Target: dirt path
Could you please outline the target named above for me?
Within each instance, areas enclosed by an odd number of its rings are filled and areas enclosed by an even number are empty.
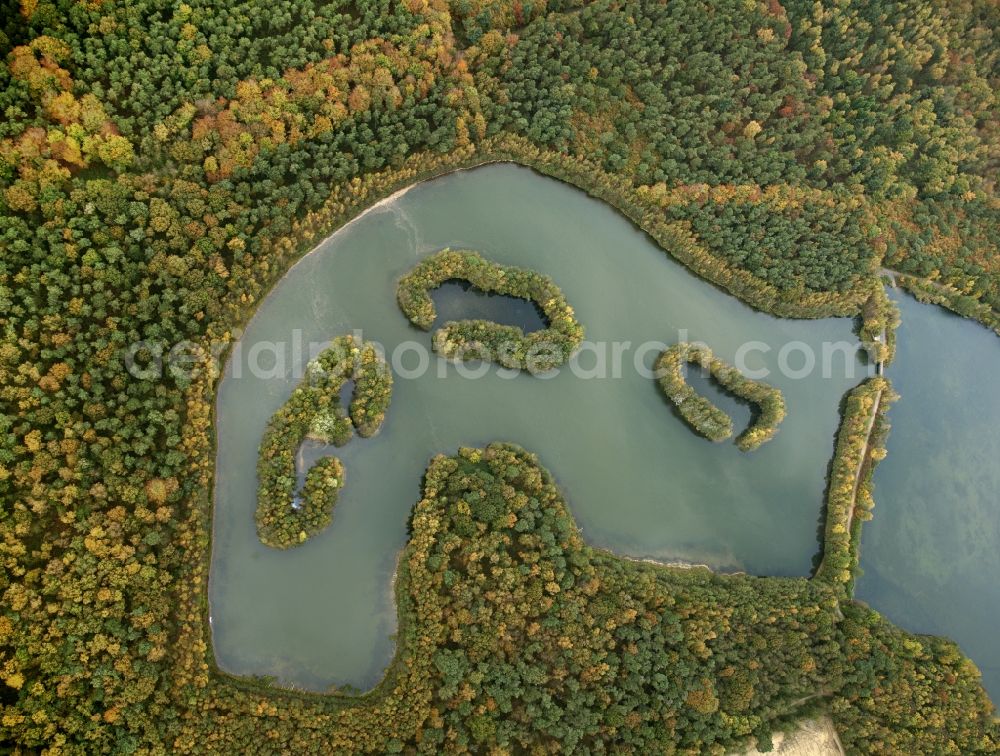
[[[884,373],[884,360],[880,359],[877,364],[876,370],[877,376],[882,376]],[[883,327],[881,331],[880,342],[883,346],[887,344],[887,328]]]
[[[925,284],[946,297],[962,296],[962,292],[946,284],[933,280],[887,268],[880,268],[880,275],[890,278],[894,288],[900,288],[899,278],[904,277],[920,283]]]
[[[879,413],[883,392],[881,389],[876,396],[875,402],[869,418],[865,433],[865,445],[858,464],[856,472],[851,500],[853,504],[849,511],[846,526],[847,532],[850,533],[852,527],[855,508],[856,508],[858,492],[865,464],[869,457],[871,444],[871,437],[873,430],[875,421]]]
[[[910,274],[906,274],[896,270],[882,267],[879,274],[890,278],[894,287],[898,287],[898,277],[902,277],[906,276],[920,282],[928,285],[943,295],[953,295],[957,292],[950,287],[942,283]]]

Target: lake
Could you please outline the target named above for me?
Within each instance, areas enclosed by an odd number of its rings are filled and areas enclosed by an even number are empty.
[[[888,455],[874,473],[875,518],[863,526],[861,563],[864,574],[857,584],[856,595],[908,631],[949,636],[978,664],[993,700],[1000,700],[1000,646],[996,640],[1000,621],[1000,391],[996,380],[1000,373],[1000,341],[992,332],[973,322],[905,295],[894,295],[902,310],[896,359],[886,372],[901,397],[889,411],[892,428],[888,443]]]
[[[209,596],[214,650],[220,668],[235,674],[272,676],[281,684],[318,691],[341,685],[365,690],[377,683],[391,659],[396,618],[390,583],[399,550],[406,544],[408,514],[419,497],[422,474],[431,456],[497,440],[513,441],[538,454],[558,482],[587,541],[621,555],[698,563],[764,575],[807,576],[816,557],[827,466],[833,454],[840,399],[868,373],[854,349],[830,352],[831,376],[821,370],[824,343],[857,344],[849,318],[794,322],[758,313],[689,273],[612,208],[571,187],[514,165],[501,164],[453,174],[415,187],[348,225],[300,261],[261,304],[226,368],[217,399],[217,471]],[[294,550],[278,551],[260,545],[255,530],[257,448],[268,418],[287,399],[309,357],[331,338],[358,329],[397,359],[393,399],[381,432],[371,439],[356,438],[336,452],[346,467],[346,481],[329,528]],[[555,279],[596,345],[555,375],[500,374],[490,365],[485,375],[431,358],[424,373],[418,369],[432,336],[411,326],[395,304],[395,284],[420,258],[445,247],[473,249],[498,262],[532,268]],[[653,379],[638,369],[651,367],[661,348],[682,340],[702,340],[729,363],[747,344],[746,368],[771,370],[766,380],[784,391],[788,414],[776,438],[751,454],[700,438],[675,416]],[[440,297],[451,318],[498,304],[452,288]],[[751,414],[698,375],[692,383],[735,416],[738,435]],[[804,350],[817,354],[817,367],[803,378]],[[528,304],[511,322],[529,322],[537,315]]]

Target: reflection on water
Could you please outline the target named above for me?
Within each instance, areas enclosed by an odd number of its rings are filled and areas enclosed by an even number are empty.
[[[446,322],[452,321],[478,319],[492,321],[500,324],[519,327],[526,333],[545,329],[549,326],[539,308],[530,300],[505,295],[482,292],[464,281],[447,281],[431,292],[437,315],[433,328],[438,328]]]
[[[861,564],[865,574],[858,582],[856,595],[911,632],[945,635],[954,639],[979,667],[993,699],[1000,699],[1000,645],[997,641],[1000,613],[1000,394],[996,381],[1000,371],[1000,340],[987,329],[933,306],[920,304],[908,296],[900,296],[902,324],[898,332],[897,358],[886,373],[901,397],[888,414],[893,427],[888,442],[888,456],[875,470],[875,518],[863,526]]]

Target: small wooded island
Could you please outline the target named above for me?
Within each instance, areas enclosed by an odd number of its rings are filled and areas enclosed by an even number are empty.
[[[295,457],[304,440],[341,447],[350,440],[355,430],[361,437],[371,437],[381,428],[392,394],[392,373],[371,343],[358,343],[350,334],[336,338],[316,359],[307,364],[303,380],[269,422],[260,445],[257,469],[259,483],[256,519],[258,537],[266,546],[286,548],[300,544],[330,525],[339,492],[345,483],[344,465],[335,456],[324,457],[309,468],[300,492],[296,494],[298,472]],[[349,381],[354,384],[349,410],[341,406],[340,392]]]
[[[736,368],[715,357],[707,346],[683,342],[668,348],[662,353],[656,364],[660,387],[691,427],[712,441],[719,442],[728,439],[733,434],[733,422],[727,414],[691,388],[682,374],[686,364],[693,364],[709,371],[711,376],[727,391],[754,406],[756,411],[754,421],[736,438],[736,445],[743,451],[752,451],[773,438],[785,416],[785,404],[781,391],[765,383],[747,378]]]
[[[404,314],[417,327],[429,331],[436,317],[431,291],[448,280],[466,281],[479,291],[526,299],[534,303],[546,320],[548,328],[526,334],[517,326],[507,326],[484,320],[465,320],[446,323],[433,334],[434,351],[445,357],[466,360],[492,360],[508,368],[529,369],[533,372],[543,372],[565,363],[583,340],[584,331],[562,293],[552,280],[533,271],[494,263],[474,251],[445,249],[424,259],[401,279],[397,288],[397,299]]]

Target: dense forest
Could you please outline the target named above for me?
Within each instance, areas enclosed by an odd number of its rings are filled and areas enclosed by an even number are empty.
[[[848,747],[863,752],[993,753],[998,750],[996,725],[974,668],[950,642],[912,636],[845,600],[852,567],[842,548],[863,518],[829,512],[841,560],[812,581],[720,576],[628,563],[584,546],[553,484],[532,457],[502,445],[435,460],[399,568],[400,652],[384,683],[360,698],[302,696],[227,677],[213,666],[206,609],[213,456],[212,407],[219,355],[202,346],[227,343],[292,260],[367,205],[414,180],[488,160],[513,159],[574,183],[617,206],[685,264],[753,305],[779,315],[860,314],[881,267],[901,272],[936,300],[987,323],[1000,323],[1000,199],[995,192],[1000,153],[1000,7],[989,0],[878,2],[569,0],[194,0],[170,5],[143,0],[0,0],[0,735],[5,746],[72,752],[288,750],[298,752],[624,749],[715,753],[820,707],[834,714]],[[189,344],[196,370],[164,370],[161,345]]]

